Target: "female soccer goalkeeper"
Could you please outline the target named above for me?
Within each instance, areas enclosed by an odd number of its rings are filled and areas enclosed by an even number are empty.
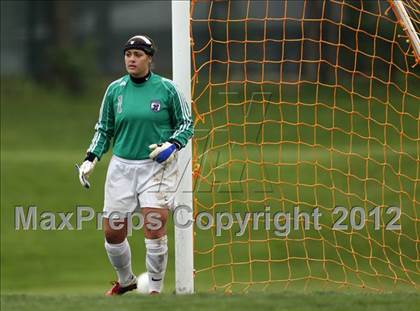
[[[127,240],[127,219],[136,208],[140,208],[144,221],[144,228],[146,252],[146,267],[148,272],[150,293],[157,293],[161,291],[167,263],[168,250],[165,225],[168,217],[168,211],[173,205],[178,176],[177,171],[177,151],[184,147],[193,134],[191,111],[183,95],[171,81],[151,72],[151,64],[155,49],[153,41],[148,36],[138,35],[129,39],[124,46],[124,56],[126,69],[128,74],[110,84],[105,93],[99,113],[99,119],[95,127],[95,133],[85,159],[79,170],[79,178],[82,185],[87,186],[87,178],[103,155],[109,148],[113,139],[113,155],[109,165],[105,184],[104,205],[104,220],[105,248],[111,263],[116,271],[118,278],[106,295],[120,295],[137,287],[136,278],[132,271],[130,246]]]

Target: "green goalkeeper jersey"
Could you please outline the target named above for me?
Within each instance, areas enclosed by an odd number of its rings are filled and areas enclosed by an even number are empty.
[[[128,74],[110,84],[105,93],[100,110],[99,119],[95,127],[95,133],[88,151],[94,154],[100,159],[107,151],[113,140],[113,154],[122,158],[139,160],[147,159],[150,152],[148,146],[152,144],[163,143],[169,140],[175,140],[181,147],[185,146],[193,134],[193,126],[190,108],[183,95],[177,88],[172,81],[151,72],[150,77],[142,83],[134,83]]]

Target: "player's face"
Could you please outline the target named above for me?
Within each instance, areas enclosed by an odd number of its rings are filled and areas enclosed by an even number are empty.
[[[147,55],[143,50],[135,49],[130,49],[125,52],[125,63],[126,69],[129,74],[134,77],[143,77],[148,73],[152,59],[151,60],[151,56]]]

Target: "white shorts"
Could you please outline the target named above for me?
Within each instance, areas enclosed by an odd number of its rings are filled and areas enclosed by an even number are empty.
[[[137,209],[145,207],[156,208],[164,208],[173,209],[178,178],[177,157],[169,164],[163,165],[149,159],[143,160],[130,160],[121,158],[113,155],[108,168],[105,186],[103,218],[117,218],[126,217]]]

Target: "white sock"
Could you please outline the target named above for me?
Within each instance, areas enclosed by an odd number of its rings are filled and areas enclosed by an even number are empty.
[[[145,239],[146,251],[146,267],[148,272],[149,280],[149,292],[155,291],[156,292],[161,292],[162,288],[167,265],[168,254],[167,239],[166,235],[158,239]]]
[[[118,276],[118,282],[123,286],[129,285],[131,282],[133,274],[131,266],[131,252],[129,244],[126,238],[122,243],[118,244],[111,244],[105,241],[105,248],[107,252],[109,259],[111,263],[115,269]]]

